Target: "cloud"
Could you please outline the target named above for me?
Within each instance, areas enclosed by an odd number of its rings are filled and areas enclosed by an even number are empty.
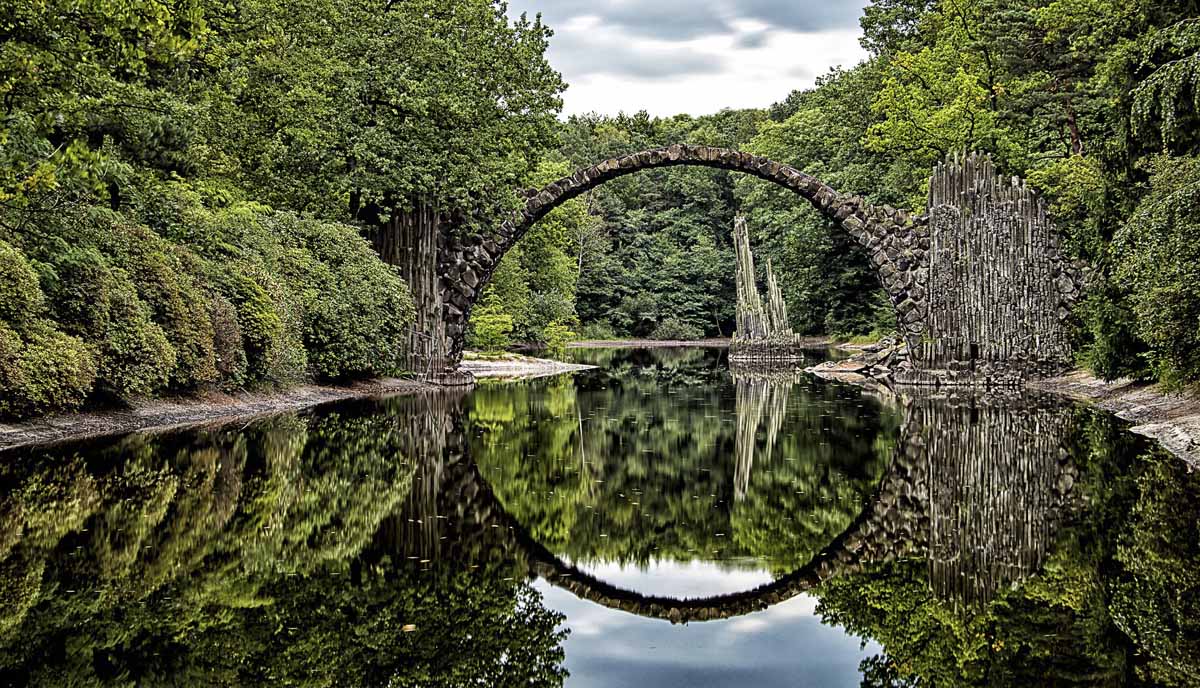
[[[553,66],[567,76],[568,80],[597,75],[624,76],[651,80],[690,75],[717,74],[727,69],[727,57],[716,53],[699,50],[693,47],[652,42],[614,44],[611,32],[598,29],[591,31],[581,29],[558,36],[551,44],[550,59]]]
[[[555,33],[547,57],[571,86],[563,97],[567,115],[592,111],[611,114],[647,110],[651,115],[706,114],[725,108],[765,107],[786,97],[792,89],[810,87],[816,76],[837,65],[852,66],[867,56],[859,45],[857,20],[868,0],[654,0],[510,0],[510,16],[543,12],[545,22]]]
[[[741,49],[758,49],[764,47],[767,43],[769,39],[769,33],[766,31],[754,31],[741,34],[734,42],[734,47]]]
[[[823,0],[816,2],[797,0],[656,0],[652,3],[641,0],[514,0],[509,8],[513,17],[525,11],[531,16],[541,11],[551,27],[584,17],[594,17],[603,25],[622,30],[629,35],[660,40],[689,40],[700,37],[733,33],[733,24],[740,20],[754,20],[762,22],[774,29],[808,32],[857,28],[858,19],[865,4],[864,0]]]
[[[733,0],[739,17],[759,20],[776,29],[806,33],[836,30],[857,29],[859,18],[866,3],[859,0],[821,0],[804,2],[793,0]]]

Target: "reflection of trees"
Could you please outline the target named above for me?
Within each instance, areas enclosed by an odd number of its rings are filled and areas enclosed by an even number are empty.
[[[45,451],[22,459],[9,455],[0,464],[0,609],[0,683],[40,685],[207,685],[268,682],[313,685],[454,685],[479,676],[496,678],[496,685],[561,684],[558,618],[542,608],[533,590],[487,571],[420,570],[406,562],[376,561],[365,568],[358,558],[385,516],[398,509],[408,494],[414,466],[411,458],[429,442],[427,400],[400,398],[382,406],[350,405],[316,416],[283,416],[232,429],[133,437],[97,446]],[[469,653],[454,646],[465,642],[463,633],[475,634]],[[418,632],[401,633],[404,623],[418,623]],[[515,655],[527,659],[520,667],[508,664]]]
[[[745,411],[719,357],[723,352],[696,350],[642,352],[610,362],[610,368],[578,379],[479,388],[468,401],[471,454],[507,510],[544,546],[575,561],[608,560],[641,563],[654,559],[767,557],[777,571],[807,559],[852,521],[887,464],[896,420],[892,415],[851,388],[812,381],[781,385],[774,394],[789,397],[786,416],[771,420],[781,427],[773,441],[759,449],[743,500],[735,503],[738,421]]]
[[[1145,682],[1169,686],[1194,686],[1200,684],[1200,476],[1187,471],[1178,459],[1159,450],[1143,457],[1136,465],[1130,478],[1132,498],[1115,538],[1114,557],[1118,572],[1111,577],[1109,609],[1116,626],[1131,639],[1139,651],[1134,667],[1137,677]]]
[[[1195,685],[1200,674],[1197,628],[1200,557],[1196,527],[1200,497],[1200,476],[1188,475],[1178,460],[1155,451],[1129,461],[1145,449],[1114,420],[1094,412],[1072,411],[1070,416],[1048,415],[1045,409],[1007,415],[1010,421],[1027,423],[997,434],[989,445],[961,435],[977,425],[1004,427],[995,410],[942,404],[940,413],[960,414],[956,423],[940,419],[922,441],[921,451],[945,454],[944,442],[956,443],[975,458],[954,471],[930,472],[932,549],[928,558],[883,562],[824,583],[818,591],[822,619],[879,641],[887,652],[864,665],[864,685],[1123,685],[1128,684]],[[1075,458],[1055,469],[1051,459],[1062,451]],[[947,509],[956,498],[962,507]]]

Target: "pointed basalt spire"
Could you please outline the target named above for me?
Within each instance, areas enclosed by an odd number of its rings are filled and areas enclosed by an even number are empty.
[[[747,225],[744,217],[735,217],[734,242],[736,257],[736,276],[737,298],[736,311],[737,331],[734,338],[755,340],[765,338],[768,333],[768,322],[756,284],[753,254],[750,249]]]

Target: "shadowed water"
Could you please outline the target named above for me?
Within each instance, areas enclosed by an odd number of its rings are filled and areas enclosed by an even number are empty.
[[[577,352],[601,369],[569,377],[481,385],[473,391],[344,404],[239,425],[0,453],[0,685],[624,686],[1195,685],[1199,679],[1200,481],[1177,460],[1147,446],[1111,417],[1044,396],[871,390],[794,373],[731,372],[720,350],[609,350]]]

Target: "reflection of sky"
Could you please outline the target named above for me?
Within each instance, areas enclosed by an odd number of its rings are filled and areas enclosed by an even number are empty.
[[[805,594],[760,612],[728,620],[676,625],[598,606],[538,580],[535,587],[544,594],[546,606],[564,613],[571,633],[564,643],[570,688],[638,686],[702,688],[710,686],[856,687],[861,682],[857,664],[864,658],[881,652],[874,641],[860,650],[860,640],[835,627],[822,625],[814,613],[816,599]],[[657,561],[645,570],[608,564],[588,566],[588,572],[607,583],[651,595],[670,595],[678,598],[728,593],[754,588],[772,580],[765,570],[737,570],[706,562],[677,563]]]

